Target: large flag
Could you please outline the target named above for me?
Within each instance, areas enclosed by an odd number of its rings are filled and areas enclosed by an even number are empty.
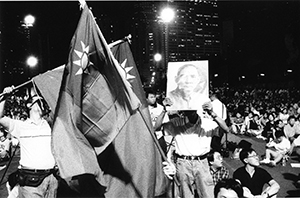
[[[54,112],[56,108],[57,100],[58,102],[59,92],[60,88],[64,71],[65,67],[65,64],[54,69],[38,75],[32,78],[33,84],[33,85],[38,87],[40,92],[47,102],[51,110],[50,113],[50,119],[52,122],[54,116]]]
[[[166,189],[167,182],[162,170],[162,159],[154,142],[153,137],[150,133],[154,134],[150,114],[148,109],[144,91],[141,82],[139,74],[128,42],[124,42],[113,47],[112,50],[114,56],[120,64],[126,74],[126,78],[130,83],[133,90],[139,98],[143,105],[134,113],[115,139],[112,144],[114,148],[114,152],[120,159],[123,167],[132,177],[133,184],[137,187],[138,190],[148,191],[147,194],[151,194],[155,190],[157,195],[162,194]],[[123,197],[123,192],[126,188],[124,183],[116,177],[111,177],[110,175],[107,177],[110,182],[115,183],[114,189],[108,197]],[[104,160],[104,161],[110,170],[117,169],[118,165],[111,157]],[[112,155],[112,151],[108,151],[110,156]],[[141,194],[145,195],[145,191]],[[122,175],[120,171],[120,176]]]
[[[55,109],[53,129],[53,149],[61,176],[65,179],[75,178],[79,175],[94,175],[100,184],[106,187],[105,196],[112,197],[153,197],[158,185],[162,188],[164,179],[161,166],[161,159],[150,136],[151,128],[148,109],[139,104],[145,102],[138,73],[131,75],[135,83],[129,83],[128,68],[121,67],[112,54],[106,42],[89,9],[85,5],[78,26],[72,40],[68,61],[65,67],[59,94],[57,96],[45,93],[45,81],[40,79],[47,79],[42,75],[35,78],[35,82],[52,109]],[[49,101],[58,97],[57,104]],[[133,59],[128,60],[129,66],[134,63]]]

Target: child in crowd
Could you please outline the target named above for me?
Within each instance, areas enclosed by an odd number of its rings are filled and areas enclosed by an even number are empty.
[[[266,158],[260,162],[263,164],[269,164],[272,166],[276,166],[278,162],[280,162],[285,156],[289,150],[291,146],[290,142],[285,136],[283,132],[284,131],[279,130],[275,132],[275,140],[270,142],[265,146],[267,146],[266,153]],[[273,160],[270,159],[272,158]]]

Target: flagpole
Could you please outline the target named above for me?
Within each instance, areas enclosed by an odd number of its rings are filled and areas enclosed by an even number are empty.
[[[131,42],[130,38],[131,40],[132,37],[130,33],[129,35],[125,37],[122,39],[116,41],[112,43],[108,44],[109,48],[111,48],[115,46],[128,41],[130,44]]]
[[[143,117],[143,120],[146,124],[149,132],[154,142],[154,143],[159,151],[159,152],[162,157],[164,161],[168,161],[168,160],[164,152],[159,144],[159,143],[157,139],[149,126],[148,123],[145,118],[143,113],[141,112],[140,108],[138,108],[139,114],[140,112],[142,119]],[[176,176],[172,177],[174,178],[174,183],[175,181],[176,185],[180,186],[180,184]]]
[[[122,39],[116,41],[112,43],[108,44],[109,48],[111,48],[115,46],[128,41],[130,44],[131,40],[130,40],[132,37],[130,33],[128,36],[126,36]],[[31,79],[27,81],[15,87],[14,87],[13,91],[17,90],[23,87],[24,86],[25,86],[32,82],[32,79]],[[2,92],[0,95],[1,98],[2,96],[6,94]]]
[[[154,141],[154,142],[158,149],[164,161],[167,161],[168,160],[164,152],[159,144],[158,140],[157,139],[149,126],[147,125],[149,124],[146,124],[148,129],[148,132],[149,130],[151,136]],[[143,114],[140,109],[139,107],[138,110],[140,114],[141,114],[144,122],[147,123],[149,123],[146,121]]]
[[[21,84],[13,88],[13,91],[17,90],[24,86],[25,86],[33,81],[31,80],[33,79],[29,80],[28,81]],[[0,97],[6,94],[7,93],[2,92],[0,95]]]

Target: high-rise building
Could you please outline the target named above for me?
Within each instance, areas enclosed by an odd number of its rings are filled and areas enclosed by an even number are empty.
[[[134,40],[138,40],[139,42],[133,50],[137,56],[135,58],[142,75],[147,77],[148,83],[154,83],[153,73],[157,75],[157,71],[163,74],[166,72],[166,61],[155,62],[153,58],[154,54],[158,53],[162,54],[163,60],[168,60],[168,62],[206,60],[210,60],[215,59],[221,55],[221,28],[219,23],[218,8],[217,1],[192,0],[194,1],[151,2],[142,2],[135,5],[139,12],[136,12],[134,30]],[[162,9],[167,6],[171,7],[175,12],[175,18],[168,24],[161,22],[159,15]],[[157,79],[164,78],[165,75],[160,75]]]
[[[170,6],[173,6],[176,11],[176,17],[174,20],[174,22],[169,24],[169,61],[184,61],[199,60],[208,59],[212,56],[216,56],[220,55],[220,32],[218,12],[217,5],[217,1],[181,1],[170,4]]]

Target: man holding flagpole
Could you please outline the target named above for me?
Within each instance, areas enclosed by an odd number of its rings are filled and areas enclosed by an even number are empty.
[[[51,129],[49,124],[43,117],[46,111],[46,105],[44,99],[37,95],[32,96],[27,103],[27,107],[29,108],[29,117],[26,121],[16,120],[6,116],[4,116],[4,106],[7,95],[12,93],[15,87],[6,87],[3,92],[5,94],[0,97],[0,123],[10,134],[18,139],[20,143],[21,156],[20,157],[20,167],[18,171],[19,195],[20,198],[35,198],[39,197],[48,198],[55,198],[56,196],[58,185],[58,181],[54,175],[56,172],[54,155],[53,157],[51,146]]]
[[[91,12],[84,1],[81,1],[82,13],[78,25],[71,42],[68,60],[65,65],[61,82],[55,87],[60,87],[58,95],[46,93],[51,90],[49,83],[53,83],[50,77],[48,85],[43,75],[36,77],[34,81],[51,108],[55,110],[52,131],[52,142],[53,152],[62,178],[66,180],[70,186],[75,187],[81,196],[98,197],[152,197],[163,193],[164,187],[164,178],[161,158],[151,136],[151,123],[148,109],[144,105],[145,98],[138,74],[133,78],[129,78],[128,69],[123,68],[128,64],[134,67],[132,58],[117,59],[117,53],[114,57]],[[121,56],[128,54],[129,48],[115,48],[121,49]]]

